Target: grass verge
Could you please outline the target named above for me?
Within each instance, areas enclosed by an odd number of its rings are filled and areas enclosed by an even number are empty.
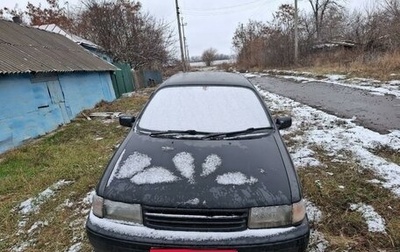
[[[400,246],[400,218],[397,214],[400,210],[400,201],[388,190],[383,188],[378,184],[372,183],[368,181],[377,178],[370,170],[364,169],[355,162],[349,153],[342,153],[343,160],[339,160],[335,157],[331,156],[322,149],[315,146],[311,148],[316,154],[317,159],[325,165],[320,167],[309,167],[298,170],[299,175],[304,191],[305,197],[312,201],[324,213],[321,221],[317,223],[313,223],[313,227],[323,234],[325,238],[329,243],[328,251],[397,251]],[[361,213],[350,210],[350,204],[363,203],[372,206],[375,210],[386,222],[386,233],[376,232],[369,231],[366,222]]]
[[[393,149],[387,146],[381,146],[379,147],[371,150],[371,152],[385,159],[390,162],[397,163],[395,164],[400,165],[400,152]]]
[[[83,225],[86,214],[80,202],[83,197],[94,188],[115,148],[127,133],[128,129],[119,126],[117,120],[107,123],[103,120],[89,120],[79,117],[69,124],[59,128],[55,132],[10,151],[0,156],[0,201],[0,219],[2,226],[0,233],[0,251],[7,251],[14,246],[23,246],[23,242],[30,241],[35,246],[29,246],[23,251],[64,251],[73,243],[83,240],[82,251],[92,251],[86,240]],[[24,217],[14,209],[23,201],[35,196],[53,184],[61,180],[73,181],[73,183],[60,189],[55,196],[43,204],[38,213],[32,213]],[[143,106],[152,90],[148,90],[127,98],[120,99],[112,103],[101,103],[94,109],[85,113],[88,114],[93,111],[118,111],[131,114],[137,113]],[[36,221],[43,221],[41,229],[34,229]],[[22,221],[26,222],[25,227],[19,227]]]

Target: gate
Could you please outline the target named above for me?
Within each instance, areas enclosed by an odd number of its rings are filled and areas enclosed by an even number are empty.
[[[120,70],[115,71],[113,75],[112,76],[112,81],[116,97],[117,98],[121,97],[122,94],[127,93],[134,91],[134,82],[132,74],[130,65],[127,63],[113,63],[114,65],[120,69]]]

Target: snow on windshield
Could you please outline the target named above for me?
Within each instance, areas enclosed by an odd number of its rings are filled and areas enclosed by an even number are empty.
[[[253,127],[270,127],[271,125],[260,101],[251,89],[241,87],[221,86],[187,86],[183,87],[175,87],[165,88],[158,91],[149,103],[142,116],[139,123],[139,127],[150,130],[162,131],[167,130],[193,130],[209,132],[229,132],[242,130]]]

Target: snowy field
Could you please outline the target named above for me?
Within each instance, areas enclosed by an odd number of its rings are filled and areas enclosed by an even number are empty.
[[[399,152],[400,148],[400,131],[394,131],[389,134],[383,135],[357,125],[350,119],[343,119],[299,103],[287,98],[270,93],[257,87],[271,111],[285,111],[293,117],[293,126],[289,129],[281,132],[283,136],[288,135],[301,131],[294,139],[296,143],[288,146],[297,169],[308,169],[315,166],[324,167],[324,161],[319,159],[315,152],[310,146],[317,146],[327,152],[335,161],[344,163],[348,162],[348,157],[344,156],[342,152],[350,152],[352,157],[360,166],[371,171],[376,175],[376,179],[367,182],[390,190],[396,197],[400,197],[400,166],[374,154],[371,149],[383,146]],[[19,216],[19,230],[14,234],[8,234],[14,237],[26,237],[19,243],[14,245],[10,250],[17,252],[32,250],[35,246],[36,236],[43,227],[51,225],[52,220],[42,219],[35,219],[33,225],[26,227],[26,223],[40,213],[42,205],[56,197],[58,192],[74,183],[73,181],[66,181],[62,180],[55,183],[34,197],[25,200],[16,205],[13,212]],[[77,252],[82,251],[83,243],[87,242],[84,226],[90,207],[91,197],[94,191],[90,190],[86,196],[78,201],[68,200],[57,207],[56,211],[63,211],[63,209],[75,209],[74,221],[64,224],[72,229],[70,240],[70,246],[64,249],[68,252]],[[384,218],[367,202],[351,202],[348,207],[348,211],[359,212],[368,227],[368,232],[386,234],[387,224]],[[311,235],[310,251],[322,252],[327,250],[329,243],[325,238],[323,233],[314,228]],[[355,88],[367,88],[375,93],[386,93],[400,97],[400,93],[397,82],[383,84],[378,88],[371,85],[367,86],[360,83]],[[316,223],[323,221],[325,215],[330,214],[320,210],[318,205],[307,199],[307,210],[310,221]],[[331,75],[326,80],[341,85],[347,84],[340,82],[340,77]],[[245,74],[249,78],[256,78],[262,76],[258,74]],[[347,184],[342,184],[337,186],[341,190],[347,190]],[[335,173],[326,166],[326,173],[331,174]],[[314,79],[310,77],[299,81],[313,81]],[[316,181],[319,186],[325,186]],[[285,76],[281,78],[290,78]]]

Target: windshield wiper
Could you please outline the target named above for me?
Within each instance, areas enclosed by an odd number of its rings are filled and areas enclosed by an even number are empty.
[[[269,130],[274,129],[271,127],[255,127],[257,128],[252,127],[244,130],[228,132],[221,133],[209,134],[203,137],[202,139],[206,139],[221,138],[227,138],[236,136],[241,135],[245,135],[253,133],[258,131]]]
[[[205,132],[193,130],[166,130],[168,131],[163,131],[153,132],[148,135],[153,136],[166,136],[183,135],[207,135],[211,134],[209,132]]]

